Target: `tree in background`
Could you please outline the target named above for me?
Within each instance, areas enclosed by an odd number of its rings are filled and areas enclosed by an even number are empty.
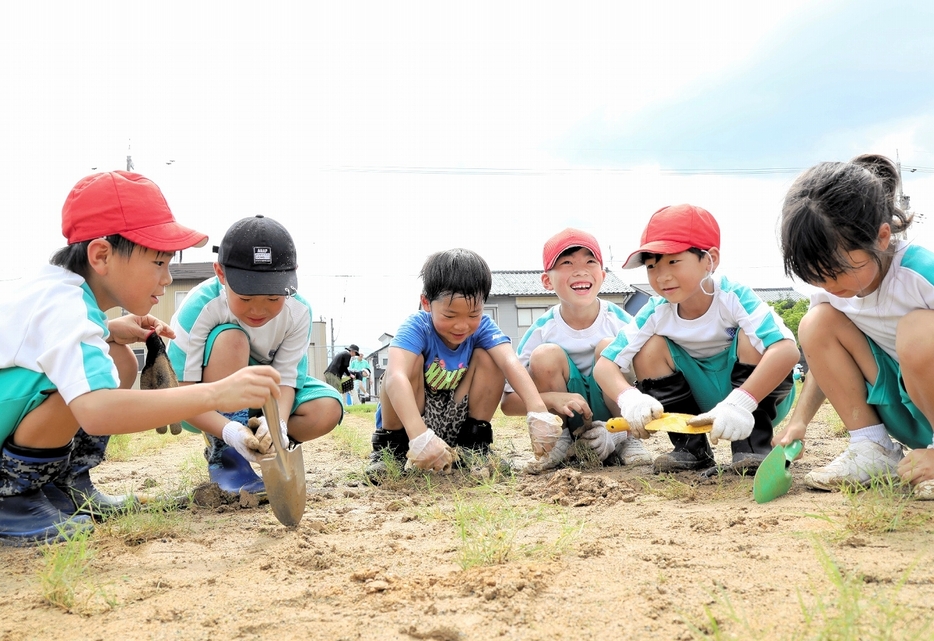
[[[798,327],[801,319],[808,310],[809,303],[809,299],[802,299],[794,302],[789,299],[784,299],[769,303],[782,319],[786,325],[793,333],[796,339],[798,338]]]

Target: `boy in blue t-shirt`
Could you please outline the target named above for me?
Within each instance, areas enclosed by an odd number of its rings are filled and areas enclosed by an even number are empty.
[[[198,285],[186,296],[170,322],[175,335],[167,350],[180,386],[216,381],[256,363],[272,366],[280,375],[278,404],[283,441],[305,442],[328,433],[342,420],[343,408],[339,394],[331,387],[307,374],[307,355],[311,330],[311,308],[297,292],[297,259],[294,241],[284,226],[269,217],[257,216],[242,219],[230,227],[219,246],[214,269],[216,276]],[[210,479],[224,491],[262,493],[266,487],[250,464],[266,456],[268,448],[249,448],[230,437],[241,432],[248,419],[248,409],[227,413],[211,411],[187,418],[185,427],[202,431],[209,446],[205,449]],[[267,426],[261,416],[256,434],[260,436],[275,426]]]
[[[561,418],[549,413],[528,373],[518,360],[510,345],[510,340],[482,310],[492,285],[492,275],[486,262],[474,252],[462,248],[432,254],[422,267],[423,290],[421,301],[422,310],[406,319],[390,343],[388,367],[384,376],[367,476],[375,481],[384,470],[383,451],[389,451],[403,466],[408,458],[416,468],[448,472],[457,457],[451,445],[484,452],[489,451],[493,436],[490,421],[499,403],[507,380],[527,407],[527,420],[534,453],[540,458],[552,449],[561,433]]]

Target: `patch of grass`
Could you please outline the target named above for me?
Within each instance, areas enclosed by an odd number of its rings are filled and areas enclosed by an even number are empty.
[[[458,562],[462,569],[502,564],[524,558],[557,558],[566,552],[578,538],[584,527],[583,521],[572,521],[566,511],[555,514],[542,506],[531,509],[524,509],[512,505],[507,497],[500,497],[487,494],[478,498],[455,494],[452,518],[460,541]],[[557,524],[558,534],[552,541],[534,537],[533,527],[542,523],[550,524],[552,531]]]
[[[371,432],[365,433],[358,429],[344,424],[339,424],[329,434],[339,449],[345,451],[358,458],[365,458],[372,451],[371,438]]]
[[[356,404],[349,406],[345,406],[344,409],[345,413],[357,415],[362,415],[375,414],[377,406],[377,403],[367,403],[365,404]]]
[[[841,491],[846,503],[843,520],[843,531],[849,535],[878,534],[899,531],[924,530],[931,522],[931,514],[911,508],[915,501],[899,478],[884,476],[872,479],[868,488],[844,486]]]
[[[106,458],[112,461],[127,461],[136,457],[150,455],[158,452],[172,443],[174,439],[192,435],[186,431],[179,435],[160,434],[153,430],[148,431],[131,434],[120,434],[111,436],[107,445]]]
[[[645,493],[663,498],[669,500],[693,501],[698,498],[698,491],[696,485],[684,483],[678,480],[672,475],[659,475],[653,479],[649,478],[639,478],[638,480],[643,486]]]
[[[801,615],[796,621],[784,616],[778,628],[771,619],[753,625],[743,611],[735,604],[723,586],[717,586],[714,606],[704,607],[704,621],[696,624],[684,618],[690,631],[697,639],[725,641],[730,640],[794,640],[801,639],[832,640],[917,640],[930,638],[932,625],[928,607],[906,604],[899,596],[915,567],[908,567],[896,581],[887,583],[844,568],[820,545],[815,543],[815,553],[826,579],[826,584],[812,586],[809,593],[815,595],[810,600],[798,589],[798,599]]]
[[[42,598],[48,603],[69,612],[79,612],[86,611],[91,600],[102,591],[93,584],[90,566],[94,553],[89,541],[94,528],[84,526],[67,535],[64,542],[43,545],[39,549],[42,558],[38,576]]]
[[[179,511],[179,502],[170,496],[152,500],[113,516],[97,526],[98,533],[117,539],[130,546],[136,546],[151,540],[166,538],[175,538],[190,531],[190,523],[187,515]]]

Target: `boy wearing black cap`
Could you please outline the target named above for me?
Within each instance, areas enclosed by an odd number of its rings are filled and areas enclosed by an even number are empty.
[[[640,248],[630,255],[623,267],[631,269],[645,264],[650,284],[660,296],[652,298],[602,353],[595,367],[595,378],[609,398],[615,398],[619,415],[628,421],[631,435],[646,439],[645,425],[665,412],[699,415],[688,422],[694,426],[712,424],[709,441],[731,440],[732,460],[729,469],[737,473],[753,472],[772,449],[773,428],[789,411],[794,398],[792,370],[799,357],[794,337],[779,316],[749,288],[713,274],[719,263],[720,230],[714,217],[703,208],[685,204],[661,208],[651,217],[642,235]],[[655,472],[701,469],[716,470],[714,456],[705,434],[668,434],[675,449],[654,459]],[[632,387],[624,374],[634,374],[638,382]]]
[[[540,461],[541,469],[554,468],[573,452],[571,430],[575,427],[572,417],[576,412],[588,426],[580,436],[602,462],[620,462],[628,465],[651,464],[652,458],[639,439],[629,439],[625,432],[610,434],[602,423],[612,417],[601,391],[593,377],[593,366],[596,358],[631,318],[622,308],[598,297],[606,276],[599,243],[593,235],[581,230],[568,228],[549,238],[543,248],[542,286],[557,295],[559,303],[547,311],[531,325],[518,345],[518,359],[528,370],[548,409],[564,419],[567,425],[554,449]],[[521,415],[526,412],[520,398],[507,383],[501,406],[505,415]]]
[[[133,499],[109,497],[96,491],[88,472],[102,461],[110,434],[141,432],[212,409],[231,410],[244,406],[259,407],[277,390],[278,374],[269,367],[251,368],[203,389],[133,390],[138,364],[128,345],[145,339],[152,331],[169,338],[175,335],[169,327],[148,313],[171,282],[168,263],[176,251],[205,244],[207,236],[178,224],[158,187],[140,174],[118,171],[89,175],[75,185],[62,208],[62,231],[69,244],[54,254],[48,267],[3,298],[0,319],[0,510],[0,544],[21,545],[62,540],[80,526],[89,526],[89,517],[75,514],[84,511],[99,516],[121,508]],[[121,306],[129,314],[108,321],[104,311]],[[231,437],[247,439],[242,432]]]
[[[200,284],[186,296],[170,322],[176,335],[168,347],[168,355],[181,386],[218,380],[252,364],[271,365],[280,375],[278,400],[282,435],[298,442],[314,439],[331,431],[342,419],[342,405],[338,394],[326,384],[307,374],[307,354],[311,331],[311,308],[297,292],[297,260],[295,247],[289,232],[277,221],[260,215],[238,221],[227,231],[218,249],[218,258],[214,265],[215,277]],[[185,427],[202,431],[208,443],[205,453],[211,480],[228,492],[262,493],[265,489],[262,480],[249,464],[262,458],[262,453],[230,444],[227,434],[239,431],[248,418],[248,409],[229,413],[209,412],[187,417]],[[265,417],[260,417],[260,430],[266,429]]]
[[[350,391],[342,389],[343,379],[348,376],[352,380],[354,373],[350,366],[352,358],[360,355],[359,348],[356,344],[351,344],[345,350],[334,356],[331,362],[325,371],[325,381],[340,393]],[[350,389],[352,389],[353,382],[350,380]]]

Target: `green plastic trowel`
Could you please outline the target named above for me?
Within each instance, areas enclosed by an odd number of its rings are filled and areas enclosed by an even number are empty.
[[[762,462],[755,475],[753,483],[753,496],[756,502],[761,504],[768,502],[785,494],[789,491],[792,485],[792,476],[787,467],[800,453],[804,447],[801,440],[795,440],[787,446],[776,445]]]

